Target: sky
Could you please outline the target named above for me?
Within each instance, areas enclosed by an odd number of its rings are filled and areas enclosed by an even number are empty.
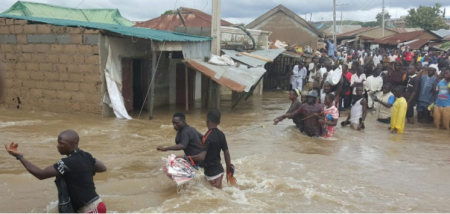
[[[314,21],[329,21],[333,19],[333,0],[222,0],[222,6],[221,10],[223,19],[236,24],[242,23],[247,24],[271,9],[281,4],[288,8],[302,17]],[[26,0],[28,1],[45,3],[69,7],[88,8],[102,8],[119,9],[122,15],[132,21],[139,21],[148,20],[159,16],[167,10],[172,10],[181,7],[188,7],[198,9],[207,13],[211,13],[212,0],[107,0]],[[337,6],[336,13],[336,18],[338,22],[341,18],[341,10],[342,12],[343,20],[368,21],[375,21],[376,14],[381,12],[382,0],[336,0],[336,4],[341,6]],[[385,5],[386,11],[390,13],[391,18],[397,18],[408,14],[407,9],[420,6],[432,6],[436,2],[432,0],[385,0]],[[4,11],[14,4],[17,0],[1,0],[0,11]],[[450,0],[435,0],[441,3],[446,10],[449,18],[450,12]]]

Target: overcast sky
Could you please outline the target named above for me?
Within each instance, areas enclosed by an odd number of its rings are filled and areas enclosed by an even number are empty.
[[[233,23],[248,23],[278,5],[282,4],[304,18],[306,13],[307,20],[318,21],[324,20],[325,21],[332,20],[333,16],[333,0],[222,0],[222,18]],[[87,8],[118,8],[123,16],[133,21],[138,21],[151,19],[160,16],[164,11],[182,7],[187,7],[199,9],[207,13],[211,13],[212,0],[110,0],[26,0],[29,1],[45,3],[70,7]],[[337,7],[337,20],[340,20],[341,10],[343,11],[343,20],[368,21],[374,21],[377,13],[381,11],[382,0],[336,0],[337,4],[349,4]],[[447,18],[450,14],[450,0],[385,0],[385,6],[387,11],[395,18],[406,15],[409,8],[416,7],[420,5],[429,6],[434,5],[435,1],[441,2],[447,11]],[[16,2],[16,0],[1,0],[0,11],[4,11]],[[312,18],[309,14],[312,13]]]

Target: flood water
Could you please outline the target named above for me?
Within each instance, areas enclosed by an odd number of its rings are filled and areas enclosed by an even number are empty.
[[[76,115],[26,111],[18,109],[0,109],[0,137],[2,145],[14,141],[19,144],[19,149],[29,161],[42,168],[51,165],[61,158],[56,148],[56,136],[65,129],[75,129],[81,137],[80,148],[107,164],[108,172],[95,175],[95,184],[109,212],[450,212],[450,132],[437,130],[431,125],[406,125],[404,135],[393,135],[387,130],[387,126],[376,122],[375,115],[370,112],[366,120],[366,130],[359,132],[346,128],[337,127],[335,139],[311,138],[301,134],[288,119],[277,126],[272,126],[272,120],[286,111],[290,104],[286,92],[267,92],[261,97],[254,97],[242,102],[232,111],[230,101],[223,101],[221,129],[226,133],[232,160],[236,167],[237,187],[231,187],[224,182],[224,190],[212,189],[201,173],[185,186],[179,188],[159,170],[164,163],[161,159],[171,153],[155,151],[158,145],[173,145],[175,133],[171,125],[171,116],[176,111],[176,107],[156,109],[155,119],[148,122],[146,114],[139,120],[126,121],[94,115]],[[57,212],[57,193],[53,178],[40,181],[28,173],[20,163],[3,150],[0,154],[0,212]],[[202,133],[206,132],[205,118],[207,110],[196,109],[186,116],[188,123]]]

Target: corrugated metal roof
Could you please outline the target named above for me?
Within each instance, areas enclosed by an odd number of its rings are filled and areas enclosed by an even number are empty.
[[[163,30],[174,31],[175,27],[179,26],[183,26],[181,21],[177,12],[175,11],[174,13],[165,15],[146,21],[141,22],[137,22],[135,26],[138,27],[149,28]],[[194,9],[181,7],[179,9],[185,20],[186,25],[189,27],[211,27],[212,16],[208,14],[198,10]],[[229,26],[233,25],[233,24],[224,20],[221,20],[221,26]]]
[[[342,34],[336,35],[336,37],[342,37],[355,36],[356,34],[366,32],[373,29],[378,28],[376,27],[363,27],[361,28],[347,32]]]
[[[414,32],[400,33],[392,35],[378,39],[374,40],[374,42],[381,44],[388,44],[395,45],[403,42],[408,41],[415,39],[424,33],[424,31],[416,31]]]
[[[197,42],[208,41],[212,39],[209,37],[204,37],[172,32],[158,30],[145,28],[140,28],[117,25],[99,23],[89,22],[77,21],[57,19],[53,19],[33,17],[19,16],[0,14],[0,17],[8,18],[13,19],[20,19],[44,23],[61,26],[81,27],[95,29],[99,29],[108,31],[128,36],[139,38],[150,39],[161,42],[165,41],[182,42]]]
[[[396,32],[401,33],[409,32],[420,31],[424,29],[421,28],[389,28],[387,29],[392,30]]]
[[[419,49],[431,40],[427,39],[419,39],[415,41],[408,44],[408,46],[412,49]]]
[[[356,30],[360,29],[363,27],[360,25],[336,25],[336,34],[341,34]],[[332,26],[322,30],[322,31],[328,35],[332,34],[334,29],[333,28]]]
[[[439,30],[433,31],[432,32],[437,35],[443,38],[446,38],[444,37],[450,36],[450,30],[440,29]]]
[[[257,83],[259,79],[263,76],[266,71],[263,67],[251,68],[247,68],[247,66],[241,65],[240,67],[230,66],[221,66],[213,65],[203,61],[203,59],[186,59],[186,61],[191,67],[207,76],[219,84],[232,90],[238,92],[249,92],[252,87]]]
[[[225,54],[229,56],[235,60],[243,63],[252,67],[256,67],[263,66],[268,62],[261,60],[248,56],[239,54],[239,52],[232,50],[222,50]],[[286,50],[284,49],[270,49],[266,50],[258,50],[250,53],[252,54],[263,57],[273,60],[274,59],[283,52]]]
[[[128,26],[133,26],[134,23],[125,18],[121,16],[120,12],[116,9],[77,9],[53,5],[40,3],[18,1],[7,10],[1,14],[45,18],[61,19],[79,21],[92,22],[96,22],[100,23],[121,25]]]

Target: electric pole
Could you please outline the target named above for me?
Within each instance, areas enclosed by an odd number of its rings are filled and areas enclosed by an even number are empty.
[[[336,0],[333,0],[333,40],[336,45]]]
[[[211,50],[212,54],[220,56],[221,49],[220,45],[221,37],[221,0],[212,0],[212,11],[211,34],[212,39]],[[220,85],[211,79],[209,80],[208,107],[212,109],[220,109],[221,93],[221,89]]]
[[[385,11],[384,4],[384,0],[382,0],[382,38],[383,38],[385,34],[384,30],[385,32]]]
[[[342,30],[343,22],[343,9],[341,9],[341,33],[343,33],[343,28]],[[342,4],[340,5],[336,5],[336,7],[341,6],[346,6],[350,4]]]

